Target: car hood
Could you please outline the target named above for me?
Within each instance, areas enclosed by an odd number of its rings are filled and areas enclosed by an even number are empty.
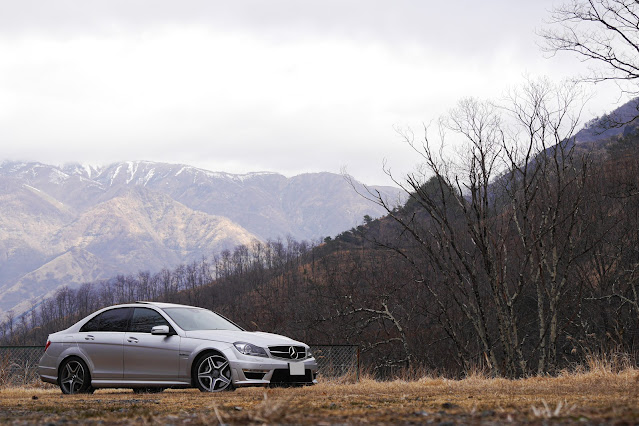
[[[228,330],[196,330],[194,331],[185,331],[186,337],[205,340],[209,340],[229,343],[242,342],[254,344],[263,347],[277,345],[295,345],[308,346],[303,343],[281,335],[261,332],[236,331]]]

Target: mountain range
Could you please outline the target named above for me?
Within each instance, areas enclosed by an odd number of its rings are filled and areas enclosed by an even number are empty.
[[[264,172],[239,175],[209,171],[185,165],[138,161],[118,163],[102,167],[74,164],[59,166],[36,163],[3,162],[0,166],[0,316],[10,310],[18,314],[64,285],[73,287],[82,283],[145,270],[152,272],[201,259],[252,241],[292,237],[297,240],[313,240],[337,234],[360,224],[364,216],[380,217],[383,210],[357,194],[366,188],[355,181],[355,189],[343,176],[330,173],[303,174],[289,178],[277,173]],[[390,199],[399,202],[400,190],[393,187],[371,187]]]

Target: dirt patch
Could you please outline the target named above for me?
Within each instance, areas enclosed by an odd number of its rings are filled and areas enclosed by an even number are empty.
[[[168,390],[160,394],[137,395],[128,390],[98,390],[92,395],[62,395],[58,389],[14,388],[0,390],[0,423],[17,424],[147,424],[151,423],[174,424],[213,424],[220,423],[243,424],[281,423],[310,424],[361,423],[466,423],[541,422],[639,423],[639,372],[633,370],[614,374],[598,374],[568,375],[556,378],[533,378],[517,380],[474,378],[458,381],[436,378],[429,378],[412,381],[378,382],[366,379],[354,384],[324,383],[308,388],[275,389],[249,388],[209,395],[195,390]]]

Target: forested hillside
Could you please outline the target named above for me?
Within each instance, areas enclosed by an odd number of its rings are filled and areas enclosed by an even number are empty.
[[[286,334],[312,344],[349,343],[362,345],[365,363],[381,374],[407,367],[421,366],[456,376],[478,366],[500,376],[518,377],[535,373],[555,373],[597,351],[621,351],[633,353],[639,340],[639,139],[636,124],[630,124],[624,132],[591,145],[577,144],[570,137],[575,123],[567,121],[569,105],[563,111],[538,107],[557,100],[552,90],[532,91],[533,98],[518,98],[520,124],[516,138],[506,138],[500,112],[483,103],[464,101],[448,118],[446,130],[465,137],[467,149],[459,156],[440,157],[432,139],[420,145],[407,136],[407,141],[423,155],[425,169],[399,181],[411,196],[402,208],[393,207],[375,190],[362,194],[387,209],[388,215],[375,221],[367,217],[361,225],[317,246],[295,240],[259,242],[226,251],[214,258],[154,274],[143,273],[85,285],[76,290],[64,289],[23,317],[2,323],[3,343],[44,343],[47,333],[60,329],[103,306],[135,300],[161,300],[202,306],[220,312],[250,330],[265,330]]]

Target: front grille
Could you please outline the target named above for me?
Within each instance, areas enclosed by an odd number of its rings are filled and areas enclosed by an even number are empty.
[[[300,360],[306,358],[307,354],[305,346],[269,346],[269,350],[272,356],[276,358],[286,359],[293,360]]]
[[[275,369],[271,378],[270,383],[271,386],[281,386],[304,385],[309,385],[313,384],[313,374],[310,369],[306,369],[304,376],[299,375],[291,376],[288,369]]]

